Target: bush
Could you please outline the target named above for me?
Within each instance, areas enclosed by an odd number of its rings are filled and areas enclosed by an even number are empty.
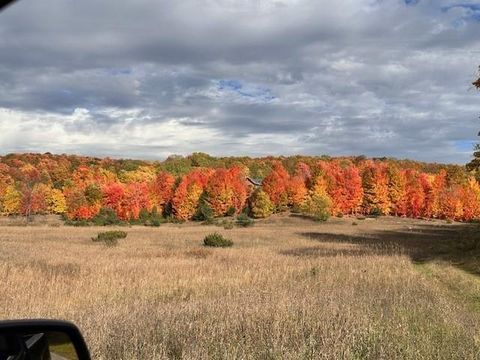
[[[372,215],[374,217],[378,217],[383,215],[383,213],[381,209],[377,207],[376,207],[372,209],[370,215]]]
[[[221,234],[217,233],[207,235],[204,239],[204,244],[205,246],[216,247],[229,247],[233,246],[233,241],[230,240],[223,237]]]
[[[226,213],[226,216],[232,216],[234,215],[236,211],[235,207],[231,206],[232,207],[229,207]]]
[[[72,220],[68,219],[63,223],[67,226],[82,227],[90,226],[92,225],[90,221],[86,220]]]
[[[236,217],[236,225],[242,227],[249,227],[254,225],[254,220],[249,217],[245,214],[244,215],[243,213]]]
[[[224,220],[223,220],[221,224],[223,225],[224,229],[229,230],[234,228],[234,223],[232,221]]]
[[[326,196],[314,194],[307,198],[302,206],[302,213],[307,216],[313,217],[316,221],[325,221],[330,217],[331,200]]]
[[[101,208],[99,212],[93,219],[93,221],[94,225],[101,226],[113,225],[117,225],[121,223],[120,219],[118,219],[117,215],[113,209],[109,208]]]
[[[152,219],[149,223],[149,225],[155,227],[159,227],[161,225],[161,221],[158,219]]]
[[[110,231],[99,233],[98,232],[97,237],[92,238],[92,241],[97,242],[103,242],[108,246],[113,246],[117,245],[118,241],[118,239],[123,239],[127,237],[127,233],[123,231],[117,231],[119,230],[115,231]]]

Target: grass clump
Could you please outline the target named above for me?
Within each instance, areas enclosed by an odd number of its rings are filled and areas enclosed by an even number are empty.
[[[97,236],[92,238],[92,241],[97,242],[103,242],[108,246],[114,246],[118,244],[118,239],[123,239],[127,237],[127,233],[123,231],[116,230],[114,231],[110,231],[98,233]]]
[[[254,220],[247,215],[243,213],[236,217],[236,225],[240,227],[250,227],[254,225]]]
[[[233,246],[233,241],[224,237],[220,234],[216,232],[206,236],[204,239],[204,244],[205,246],[216,247],[229,247]]]

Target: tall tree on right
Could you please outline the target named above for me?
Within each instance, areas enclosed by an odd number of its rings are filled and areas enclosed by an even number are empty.
[[[477,143],[474,148],[474,152],[473,154],[474,158],[466,165],[468,171],[474,172],[477,179],[478,180],[480,180],[480,143]],[[480,67],[479,65],[478,75],[478,79],[475,80],[472,84],[476,89],[480,90]],[[480,136],[480,131],[478,135]]]

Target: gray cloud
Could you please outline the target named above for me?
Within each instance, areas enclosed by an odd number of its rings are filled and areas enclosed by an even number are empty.
[[[204,151],[219,155],[312,154],[387,156],[406,157],[428,161],[467,162],[470,156],[469,147],[477,132],[480,105],[479,94],[469,87],[480,59],[480,16],[475,1],[347,0],[338,1],[298,0],[267,1],[211,0],[162,1],[144,0],[126,1],[22,0],[0,14],[0,152],[27,151],[77,152],[85,154],[148,158],[161,158],[173,153]]]

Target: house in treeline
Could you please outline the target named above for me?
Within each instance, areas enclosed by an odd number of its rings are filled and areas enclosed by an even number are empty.
[[[262,179],[255,179],[250,177],[246,177],[246,181],[249,186],[253,186],[254,188],[261,187],[262,185]]]

